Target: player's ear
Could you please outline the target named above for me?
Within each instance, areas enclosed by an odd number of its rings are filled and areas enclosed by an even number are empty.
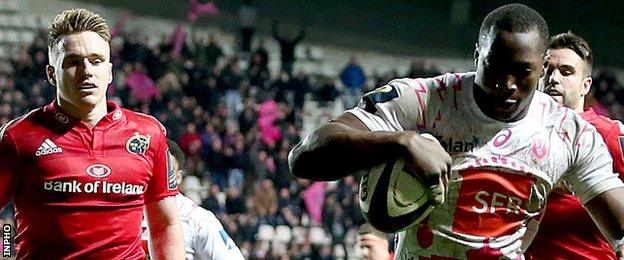
[[[52,85],[55,86],[57,85],[55,74],[55,70],[54,66],[50,65],[47,65],[46,68],[46,74],[48,82]]]
[[[591,76],[588,76],[583,79],[581,91],[581,95],[584,96],[588,94],[591,88],[592,81],[593,81]]]
[[[474,63],[475,67],[476,67],[478,63],[479,51],[479,44],[477,43],[475,43],[475,49],[473,55]]]
[[[113,64],[111,62],[107,62],[109,63],[107,64],[109,68],[108,69],[108,81],[107,79],[108,84],[111,84],[113,80],[113,71],[112,73]]]

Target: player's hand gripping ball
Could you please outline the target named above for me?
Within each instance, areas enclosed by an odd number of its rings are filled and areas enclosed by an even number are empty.
[[[360,185],[360,194],[359,199],[361,211],[368,222],[374,227],[386,233],[392,233],[406,229],[422,221],[436,205],[443,203],[445,198],[445,185],[444,176],[435,176],[439,179],[436,184],[429,186],[422,178],[423,174],[414,172],[405,167],[403,159],[398,159],[371,168],[362,178]],[[420,134],[424,137],[436,139],[428,134]]]

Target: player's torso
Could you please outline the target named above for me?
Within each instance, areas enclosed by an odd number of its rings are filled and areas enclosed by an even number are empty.
[[[130,206],[143,204],[142,195],[145,191],[151,175],[152,159],[146,156],[145,152],[135,153],[136,149],[129,147],[137,143],[143,143],[149,145],[151,137],[143,130],[122,125],[107,129],[73,129],[61,134],[42,130],[36,131],[23,135],[20,147],[23,165],[21,187],[16,197],[16,203],[22,202],[34,206],[38,205],[51,206]]]
[[[535,231],[545,200],[555,181],[561,177],[573,161],[572,142],[559,129],[556,122],[562,122],[565,113],[553,112],[552,103],[545,99],[535,98],[527,115],[523,120],[513,123],[496,122],[483,116],[471,97],[473,91],[464,84],[464,89],[446,97],[432,97],[428,107],[429,111],[423,111],[419,129],[434,134],[453,159],[451,179],[448,188],[447,201],[433,210],[428,219],[400,234],[399,251],[396,257],[400,259],[411,259],[416,255],[428,257],[436,256],[463,259],[468,258],[477,259],[506,257],[513,258],[518,257],[528,244]]]
[[[50,104],[41,111],[35,112],[10,130],[19,152],[19,186],[14,198],[18,231],[17,241],[18,257],[82,258],[86,257],[135,259],[143,256],[140,246],[140,224],[145,192],[151,179],[156,147],[160,138],[158,126],[139,119],[132,112],[123,110],[117,107],[93,128],[78,124],[65,114],[56,112]]]

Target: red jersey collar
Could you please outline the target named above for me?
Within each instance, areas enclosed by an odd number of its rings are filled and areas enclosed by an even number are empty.
[[[587,119],[591,118],[598,117],[598,115],[593,108],[590,107],[586,109],[580,114],[582,118]]]
[[[84,125],[86,128],[86,123],[83,122],[78,118],[68,113],[60,107],[56,101],[54,101],[44,107],[44,111],[54,123],[54,125],[61,127],[72,126]],[[123,111],[119,105],[111,101],[107,101],[107,109],[108,113],[98,122],[94,128],[108,128],[113,125],[117,123],[125,120],[125,115]]]

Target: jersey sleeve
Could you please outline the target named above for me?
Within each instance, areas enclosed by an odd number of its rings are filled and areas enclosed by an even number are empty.
[[[240,250],[225,230],[222,225],[212,212],[205,210],[201,208],[197,208],[194,212],[194,216],[192,216],[197,226],[197,232],[194,236],[193,242],[196,255],[201,259],[231,259],[236,260],[244,258]]]
[[[167,146],[165,132],[163,131],[156,139],[156,150],[154,153],[154,160],[152,174],[145,196],[145,202],[148,203],[161,200],[163,198],[170,196],[175,196],[178,192],[178,185],[172,163],[171,164],[172,157]]]
[[[6,125],[0,129],[0,208],[4,207],[15,195],[19,184],[19,179],[18,170],[20,163],[19,154],[13,138],[9,132],[5,132],[5,128],[9,126]]]
[[[426,123],[424,119],[426,115],[430,97],[432,80],[426,79],[397,79],[364,95],[356,107],[347,111],[357,117],[372,131],[395,131],[414,130],[425,127]]]
[[[624,180],[624,125],[618,120],[617,123],[612,129],[609,134],[604,139],[613,160],[613,171],[619,174],[620,179]]]
[[[619,187],[624,187],[624,183],[618,178],[618,174],[613,172],[612,161],[611,157],[603,139],[592,125],[586,124],[582,128],[574,143],[571,144],[575,147],[575,157],[571,169],[564,175],[564,179],[568,181],[571,185],[572,190],[580,199],[582,203],[585,203],[601,193],[608,190]]]

